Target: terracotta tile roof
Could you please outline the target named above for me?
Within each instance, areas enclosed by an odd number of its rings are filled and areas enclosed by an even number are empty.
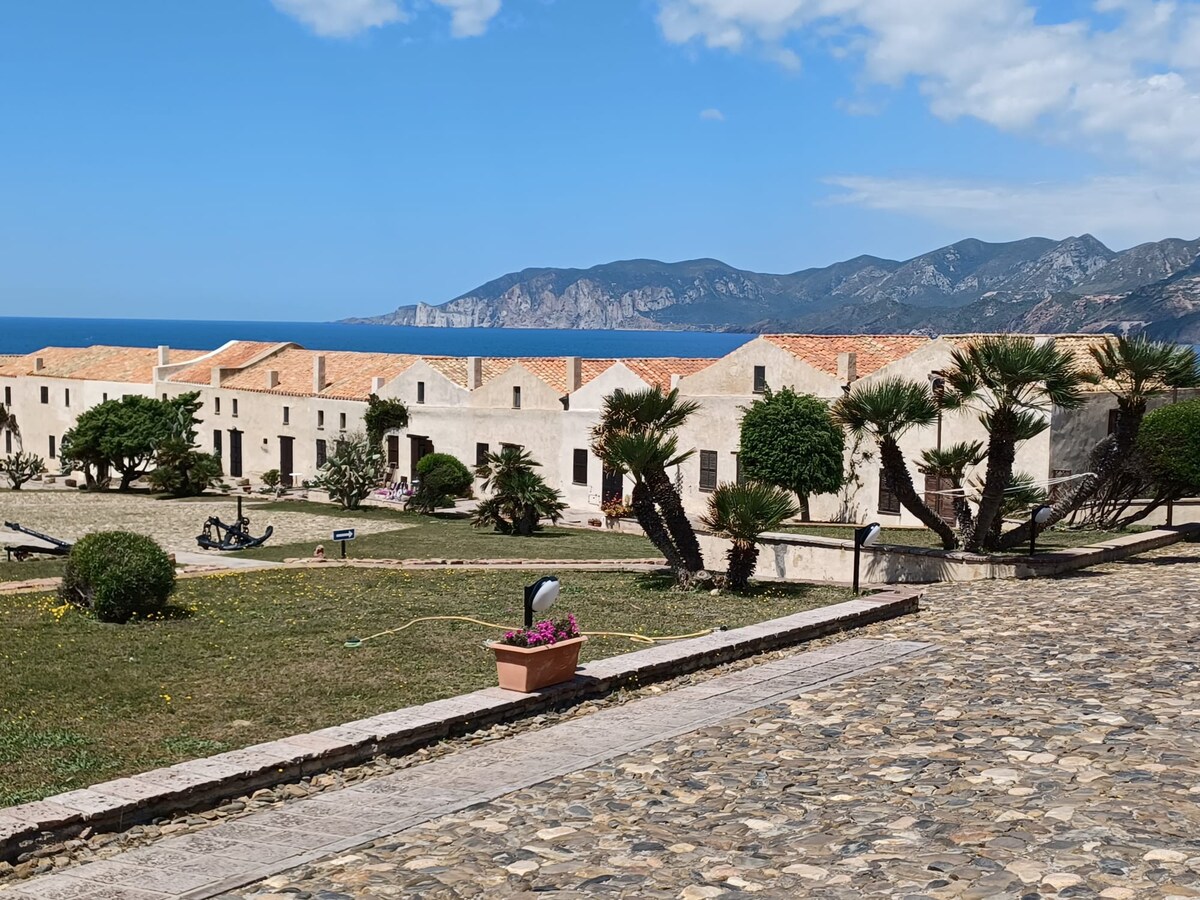
[[[838,375],[838,357],[841,353],[852,352],[856,354],[856,369],[859,377],[867,375],[914,352],[929,343],[931,339],[921,335],[816,335],[764,334],[763,338],[787,351],[815,368],[834,376]]]
[[[1025,335],[1037,338],[1052,338],[1056,347],[1066,350],[1073,358],[1078,370],[1092,374],[1098,374],[1098,367],[1090,352],[1091,348],[1103,346],[1112,336],[1103,334],[1060,334],[1056,335]],[[943,338],[961,346],[966,346],[984,337],[995,336],[991,334],[977,333],[978,334],[942,335]],[[1112,385],[1099,384],[1094,386],[1089,386],[1089,389],[1104,390]]]
[[[139,348],[96,345],[82,348],[47,347],[26,355],[0,359],[0,375],[45,377],[141,384],[151,385],[153,378],[153,371],[158,361],[158,353],[156,348]],[[172,362],[186,362],[204,355],[207,351],[172,349],[170,357]],[[35,370],[35,361],[39,357],[44,362],[41,371]]]
[[[280,350],[298,345],[286,343],[235,341],[223,349],[200,360],[194,365],[179,371],[169,378],[170,382],[198,385],[209,385],[211,378],[211,369],[216,367],[237,369],[247,365],[254,359],[275,349]]]
[[[408,368],[421,357],[413,355],[343,351],[316,351],[290,346],[223,379],[221,388],[294,396],[313,396],[313,378],[315,361],[319,357],[325,358],[325,386],[318,396],[333,398],[365,401],[372,390],[373,378],[380,377],[390,380]],[[274,388],[268,385],[269,372],[276,372],[278,380]]]
[[[641,359],[625,359],[621,361],[641,379],[651,386],[657,386],[664,389],[670,389],[672,375],[686,376],[694,374],[708,367],[718,360],[715,359],[671,358],[643,358]]]

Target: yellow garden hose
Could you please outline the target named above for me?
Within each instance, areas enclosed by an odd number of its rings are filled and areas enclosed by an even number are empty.
[[[344,647],[353,649],[360,647],[367,641],[380,637],[399,633],[419,623],[434,621],[462,621],[504,631],[518,631],[522,629],[506,625],[491,623],[465,616],[428,616],[413,619],[398,627],[373,634],[363,638],[351,638],[344,642]],[[660,642],[680,640],[704,636],[718,630],[724,630],[724,625],[689,634],[666,636],[650,636],[633,633],[603,631],[589,632],[581,632],[581,634],[590,637],[621,637],[637,643],[654,644]]]

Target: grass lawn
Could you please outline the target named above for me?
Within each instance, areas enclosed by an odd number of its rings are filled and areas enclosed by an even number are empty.
[[[418,616],[463,614],[506,625],[520,624],[522,586],[537,576],[531,573],[441,570],[416,571],[329,569],[315,572],[288,570],[222,575],[179,582],[176,601],[187,617],[119,626],[101,624],[64,608],[48,593],[0,598],[0,806],[22,802],[115,777],[457,694],[495,684],[494,658],[480,644],[500,632],[467,623],[423,623],[398,634],[375,638],[354,651],[342,646],[347,637],[367,637]],[[723,625],[734,627],[848,599],[849,592],[835,588],[767,585],[751,596],[674,593],[662,578],[616,573],[564,572],[562,596],[555,612],[575,612],[584,630],[684,634]],[[594,638],[584,646],[584,660],[643,648],[619,638]]]
[[[0,583],[24,581],[35,579],[55,577],[61,576],[65,565],[65,558],[41,557],[35,557],[22,561],[16,561],[8,562],[2,551],[0,551]]]
[[[1036,546],[1039,551],[1046,551],[1087,546],[1118,537],[1128,536],[1142,530],[1136,527],[1122,532],[1053,529],[1038,536]],[[880,536],[880,544],[885,545],[918,547],[923,548],[941,548],[941,542],[931,530],[921,528],[885,529]],[[853,526],[815,526],[793,525],[781,527],[778,531],[809,535],[834,539],[853,540]],[[1006,553],[1024,554],[1028,552],[1027,544],[1023,547],[999,552]]]
[[[320,515],[329,515],[331,529],[344,523],[352,527],[356,519],[390,517],[407,526],[401,530],[362,535],[347,545],[350,557],[408,559],[545,559],[560,560],[661,558],[658,552],[645,537],[598,530],[570,528],[547,528],[531,537],[504,535],[490,530],[473,528],[468,520],[422,516],[389,510],[361,510],[355,514],[316,504],[305,504],[305,512],[310,507],[321,509]],[[243,557],[271,560],[311,556],[316,543],[268,544],[263,547],[241,553]],[[326,539],[324,544],[327,556],[334,557],[340,550],[339,546]],[[294,509],[300,504],[284,503],[283,508]],[[260,511],[257,521],[267,521]],[[278,508],[273,504],[259,510]]]

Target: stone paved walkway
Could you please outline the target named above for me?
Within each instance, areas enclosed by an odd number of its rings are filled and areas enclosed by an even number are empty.
[[[273,813],[273,828],[230,823],[184,840],[202,841],[180,856],[169,841],[104,862],[95,879],[81,877],[88,867],[20,884],[0,897],[152,900],[165,896],[212,896],[195,878],[196,854],[213,870],[241,871],[246,854],[270,868],[297,866],[224,898],[354,900],[393,897],[704,897],[929,898],[1160,898],[1200,896],[1200,546],[1182,545],[1061,580],[938,586],[930,591],[923,615],[871,627],[818,650],[843,654],[864,642],[896,652],[931,641],[937,649],[846,680],[812,682],[773,663],[745,670],[741,710],[720,695],[702,696],[708,724],[681,718],[684,690],[614,708],[615,723],[648,709],[654,720],[622,747],[605,712],[480,748],[476,763],[465,753],[399,773],[433,782],[372,781]],[[539,773],[515,790],[497,775],[515,764]],[[468,789],[480,800],[453,814],[429,818],[442,802],[468,802]],[[774,678],[784,678],[787,689],[754,703]],[[305,835],[318,858],[304,860],[294,847]],[[158,861],[143,869],[134,853],[159,853]],[[404,799],[409,820],[394,817],[396,795]],[[583,767],[565,762],[567,752],[596,761]],[[694,687],[721,694],[720,677]],[[358,839],[371,827],[379,836],[368,844]],[[813,651],[778,661],[793,664]]]

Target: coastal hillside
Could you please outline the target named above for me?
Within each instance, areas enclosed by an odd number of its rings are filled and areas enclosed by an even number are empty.
[[[1036,237],[1001,244],[968,239],[903,262],[864,255],[834,265],[786,274],[766,274],[737,269],[713,258],[671,263],[648,260],[617,261],[585,269],[537,268],[505,275],[445,303],[404,306],[386,315],[349,319],[345,322],[440,327],[683,329],[743,331],[796,331],[812,333],[950,332],[1008,330],[1034,332],[1148,332],[1165,339],[1200,340],[1200,240],[1165,239],[1117,252],[1087,234],[1058,241]]]

